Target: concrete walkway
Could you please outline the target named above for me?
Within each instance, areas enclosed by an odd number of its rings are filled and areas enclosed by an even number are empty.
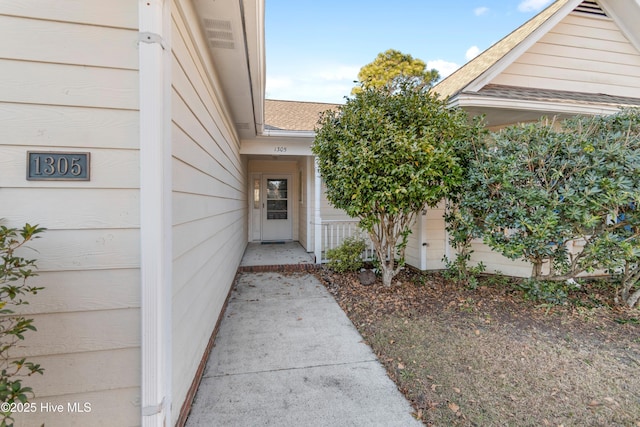
[[[372,352],[332,297],[314,276],[307,274],[285,275],[270,273],[243,273],[233,291],[188,420],[186,427],[225,426],[422,426],[411,416],[412,408],[388,377]]]

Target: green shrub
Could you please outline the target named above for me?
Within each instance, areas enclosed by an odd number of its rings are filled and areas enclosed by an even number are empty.
[[[333,249],[327,250],[327,258],[329,259],[328,266],[333,270],[340,273],[350,271],[357,271],[363,266],[362,254],[366,247],[364,240],[358,237],[349,237],[344,239],[343,243],[339,246]]]
[[[451,262],[445,255],[442,260],[445,264],[445,269],[443,273],[444,277],[462,284],[469,289],[475,289],[479,286],[478,276],[486,270],[486,266],[483,262],[479,262],[476,266],[469,266],[468,263],[470,259],[470,253],[463,254],[458,254],[455,260]]]
[[[553,305],[562,305],[568,302],[569,293],[575,286],[568,282],[550,281],[536,280],[532,278],[530,279],[524,280],[516,286],[525,293],[525,298],[534,301],[538,301]]]
[[[0,402],[11,404],[4,405],[0,411],[0,426],[13,426],[13,421],[11,407],[15,404],[24,405],[33,394],[33,389],[22,385],[22,378],[37,373],[42,375],[43,371],[40,365],[29,362],[24,358],[16,360],[10,353],[23,339],[26,332],[36,330],[32,319],[28,319],[14,311],[17,306],[29,304],[22,298],[28,294],[34,295],[43,288],[27,285],[27,279],[35,276],[36,260],[23,258],[16,254],[16,250],[25,247],[26,243],[38,237],[46,229],[26,224],[22,229],[10,228],[0,225]]]

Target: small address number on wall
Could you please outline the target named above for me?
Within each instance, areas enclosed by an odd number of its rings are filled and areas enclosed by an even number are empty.
[[[283,146],[278,146],[274,147],[274,152],[279,153],[286,153],[287,151],[287,147]]]
[[[27,152],[27,180],[90,180],[90,153],[50,152]]]

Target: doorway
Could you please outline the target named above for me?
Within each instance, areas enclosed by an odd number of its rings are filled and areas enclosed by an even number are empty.
[[[254,219],[260,219],[260,240],[265,241],[293,240],[293,217],[292,213],[293,203],[293,184],[291,175],[263,175],[261,181],[259,190],[261,194],[256,195],[254,186],[254,202],[257,200],[257,204],[254,203],[254,214]],[[258,221],[254,221],[256,226]]]

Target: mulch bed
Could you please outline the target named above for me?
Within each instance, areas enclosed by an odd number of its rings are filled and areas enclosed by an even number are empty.
[[[397,276],[392,286],[386,287],[379,282],[369,286],[361,285],[355,273],[337,274],[323,267],[315,273],[375,351],[391,377],[413,404],[416,416],[427,425],[626,425],[640,427],[640,311],[614,305],[610,289],[601,283],[586,284],[570,293],[564,305],[553,305],[526,299],[524,292],[505,277],[485,276],[476,289],[469,289],[436,273],[422,273],[407,268]],[[592,381],[611,383],[599,390],[591,385]],[[566,376],[556,383],[557,371]]]

